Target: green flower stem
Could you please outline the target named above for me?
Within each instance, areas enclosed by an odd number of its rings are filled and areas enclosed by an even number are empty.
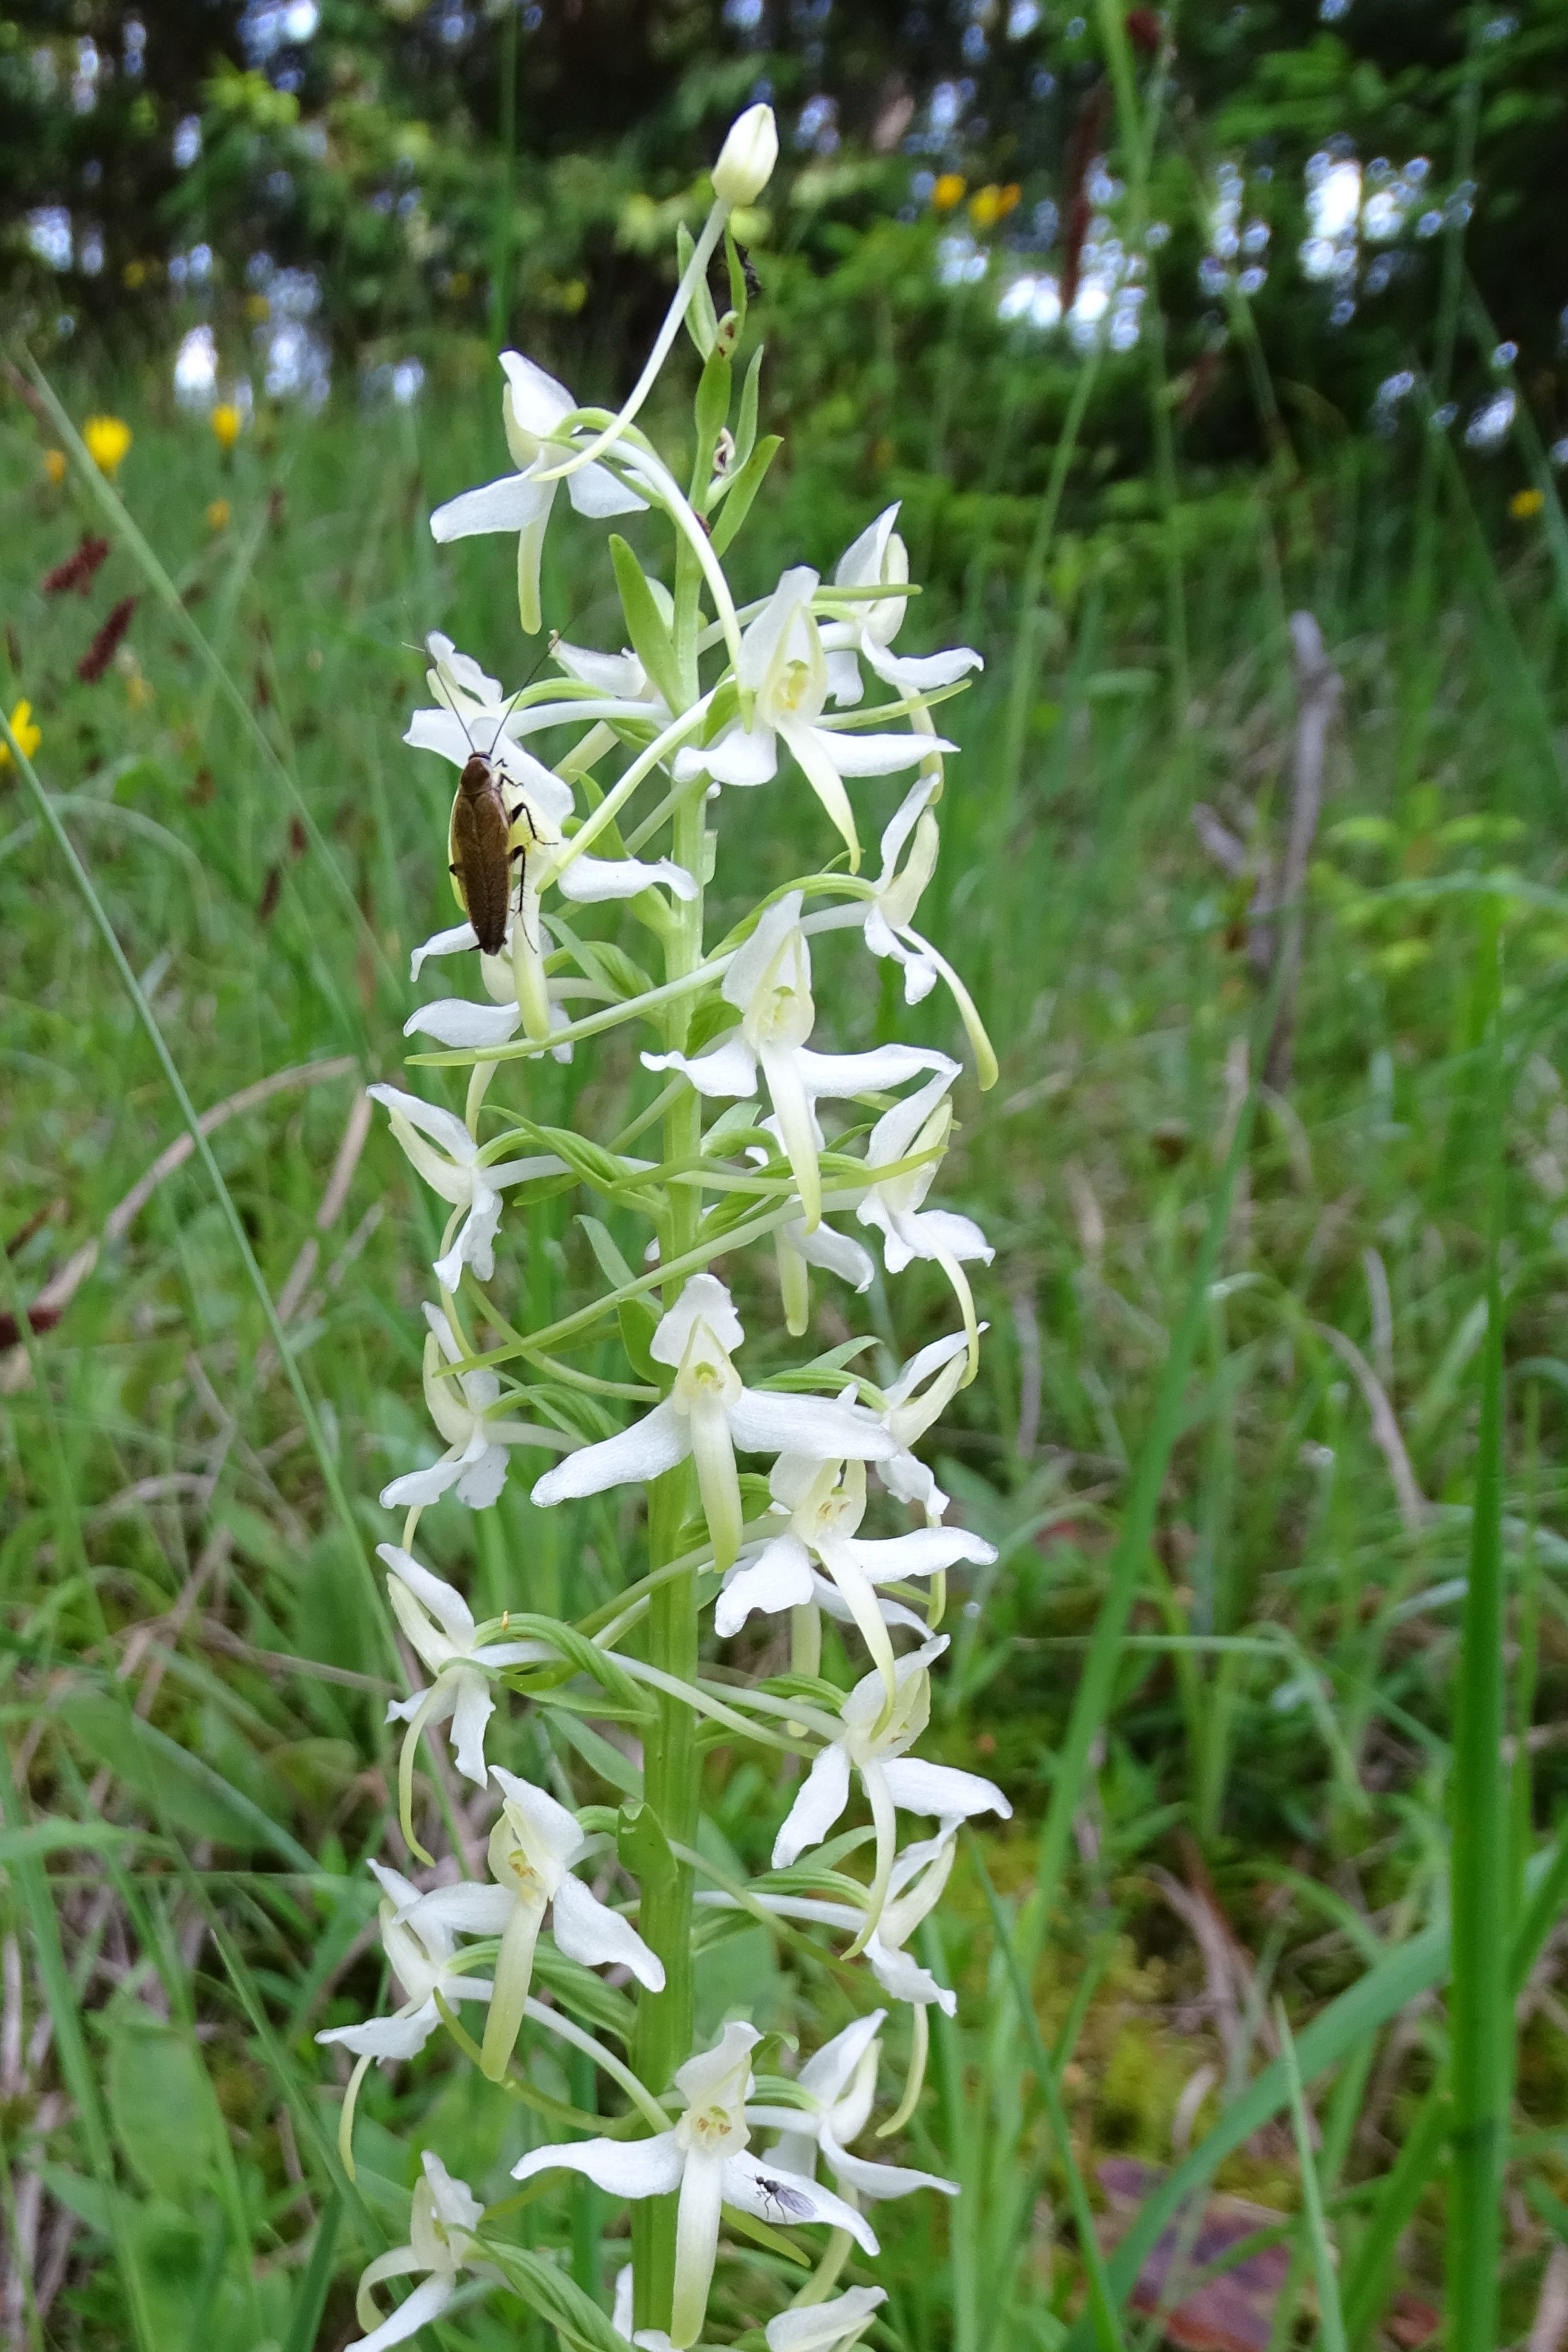
[[[693,2026],[693,1881],[690,1867],[673,1859],[662,1877],[644,1879],[639,1929],[666,1969],[664,1991],[640,1993],[631,2053],[636,2073],[657,2097],[691,2051]],[[691,1847],[698,1831],[700,1769],[696,1718],[689,1706],[662,1688],[645,1745],[645,1796],[668,1842]],[[638,2200],[632,2218],[636,2324],[641,2328],[669,2326],[674,2281],[676,2198]],[[653,1587],[647,1623],[647,1663],[663,1675],[695,1684],[699,1663],[698,1572],[694,1564]],[[649,1567],[654,1572],[678,1559],[691,1492],[691,1467],[687,1462],[651,1483],[648,1491]],[[668,1161],[688,1162],[700,1149],[700,1104],[695,1089],[687,1087],[670,1102],[664,1118],[664,1157]],[[702,896],[681,907],[666,945],[667,981],[680,981],[701,961]],[[671,1198],[668,1264],[676,1266],[695,1249],[701,1213],[701,1192],[680,1187]],[[676,812],[671,854],[701,881],[704,803],[696,797]],[[685,1050],[690,997],[676,997],[665,1018],[666,1050]],[[667,1311],[679,1295],[682,1277],[676,1275],[664,1292]]]

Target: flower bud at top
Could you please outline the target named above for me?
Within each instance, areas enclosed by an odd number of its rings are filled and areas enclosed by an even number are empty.
[[[778,135],[773,109],[763,102],[748,108],[732,124],[712,171],[715,196],[731,210],[749,205],[755,202],[771,177],[778,154]]]

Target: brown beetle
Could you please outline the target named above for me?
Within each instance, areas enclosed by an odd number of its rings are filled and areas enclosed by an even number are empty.
[[[507,809],[499,775],[491,757],[475,750],[462,770],[451,818],[449,845],[452,855],[451,868],[482,953],[498,955],[503,947],[511,899],[512,862],[525,856],[526,845],[509,845],[514,814],[528,814],[525,803],[513,814]]]

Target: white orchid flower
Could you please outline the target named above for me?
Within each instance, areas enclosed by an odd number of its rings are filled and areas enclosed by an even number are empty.
[[[885,1269],[896,1275],[915,1259],[935,1261],[947,1276],[965,1321],[971,1377],[978,1360],[978,1326],[971,1288],[962,1268],[965,1260],[990,1263],[995,1252],[975,1222],[955,1213],[923,1207],[946,1149],[953,1118],[948,1094],[952,1077],[941,1074],[883,1115],[868,1139],[864,1165],[873,1177],[857,1209],[858,1221],[882,1232]],[[923,1164],[880,1177],[876,1171],[897,1171],[900,1162],[921,1155]]]
[[[494,1706],[489,1678],[504,1667],[545,1661],[555,1654],[538,1642],[476,1642],[476,1622],[463,1596],[395,1545],[383,1543],[376,1549],[389,1571],[388,1594],[395,1616],[412,1647],[434,1677],[430,1686],[388,1703],[386,1720],[409,1723],[405,1748],[411,1751],[425,1727],[451,1719],[453,1727],[453,1753],[458,1770],[482,1788],[489,1780],[483,1740]]]
[[[902,731],[881,733],[845,730],[821,723],[828,689],[827,658],[811,606],[820,581],[808,566],[785,572],[771,597],[742,635],[736,679],[741,697],[740,714],[710,744],[678,751],[674,770],[678,783],[705,774],[721,785],[756,786],[771,781],[777,772],[779,741],[792,753],[858,867],[861,851],[844,779],[890,774],[954,747],[942,738]]]
[[[537,1939],[548,1909],[558,1949],[590,1967],[622,1965],[652,1991],[663,1990],[666,1976],[660,1961],[629,1923],[595,1896],[571,1872],[588,1844],[575,1816],[542,1789],[497,1766],[490,1774],[503,1796],[502,1810],[489,1837],[488,1857],[493,1885],[467,1882],[437,1890],[421,1899],[414,1922],[429,1921],[436,1933],[500,1937],[482,2053],[483,2072],[493,2081],[503,2077],[529,1999]]]
[[[824,2304],[788,2307],[767,2323],[764,2333],[768,2352],[847,2352],[859,2341],[875,2313],[887,2299],[882,2288],[857,2287]]]
[[[549,437],[579,405],[570,392],[532,362],[510,350],[499,355],[508,381],[503,394],[503,424],[516,472],[458,496],[435,511],[429,520],[432,534],[438,543],[488,533],[515,533],[518,538],[518,589],[521,623],[527,634],[536,634],[542,625],[540,578],[542,544],[558,483],[554,478],[538,479],[566,455],[560,444],[546,447]],[[605,520],[643,509],[647,501],[626,486],[603,464],[581,464],[567,478],[568,494],[576,511],[589,519]]]
[[[852,1772],[859,1778],[870,1810],[876,1835],[875,1870],[865,1917],[851,1954],[860,1952],[880,1921],[894,1859],[897,1810],[956,1821],[993,1811],[1008,1819],[1013,1808],[994,1783],[960,1769],[917,1760],[905,1753],[926,1728],[930,1713],[930,1664],[948,1648],[946,1637],[938,1637],[896,1661],[891,1705],[880,1673],[874,1671],[854,1685],[841,1703],[839,1737],[820,1749],[775,1840],[772,1859],[773,1869],[788,1868],[806,1850],[821,1843],[846,1809]]]
[[[387,1508],[424,1507],[455,1486],[459,1500],[472,1508],[488,1508],[497,1501],[506,1479],[509,1444],[521,1444],[559,1451],[574,1443],[558,1431],[540,1425],[491,1417],[501,1391],[498,1376],[489,1369],[443,1375],[438,1367],[460,1363],[463,1352],[444,1310],[426,1302],[424,1310],[428,1328],[424,1352],[423,1384],[427,1408],[447,1450],[434,1465],[398,1476],[381,1491],[380,1501]]]
[[[756,1095],[759,1072],[766,1083],[782,1141],[799,1191],[805,1234],[814,1233],[821,1217],[820,1153],[825,1141],[816,1111],[818,1100],[847,1098],[895,1087],[921,1073],[935,1072],[951,1084],[960,1066],[940,1052],[894,1045],[850,1055],[825,1055],[806,1047],[816,1019],[809,947],[801,922],[802,893],[792,891],[767,909],[752,935],[735,954],[721,982],[721,994],[741,1014],[740,1025],[693,1060],[679,1053],[641,1055],[645,1066],[653,1071],[678,1069],[707,1097],[743,1099]]]
[[[810,934],[860,926],[871,953],[895,961],[902,970],[905,1002],[913,1006],[929,995],[940,975],[949,986],[974,1054],[982,1090],[994,1084],[998,1072],[994,1052],[970,992],[950,962],[913,925],[917,908],[934,874],[940,848],[940,834],[931,803],[941,780],[935,773],[918,780],[880,836],[881,867],[869,896],[811,916],[805,926]],[[901,869],[898,862],[910,850]]]
[[[738,1633],[754,1611],[773,1614],[814,1604],[820,1590],[813,1564],[817,1563],[841,1596],[884,1680],[889,1700],[894,1687],[894,1655],[877,1595],[879,1586],[934,1575],[963,1560],[987,1564],[997,1557],[994,1547],[965,1529],[930,1527],[884,1540],[863,1540],[857,1534],[867,1506],[865,1463],[823,1464],[784,1455],[774,1465],[769,1480],[776,1508],[789,1513],[787,1528],[728,1573],[715,1607],[715,1631],[723,1638]]]
[[[519,2181],[556,2168],[580,2171],[611,2195],[634,2200],[679,2192],[673,2296],[668,2336],[675,2352],[685,2352],[700,2336],[715,2261],[722,2205],[777,2225],[823,2221],[849,2232],[869,2255],[879,2252],[876,2235],[858,2210],[809,2179],[761,2165],[750,2156],[746,2103],[753,2087],[750,2054],[762,2037],[750,2023],[731,2022],[713,2049],[691,2058],[676,2073],[675,2083],[687,2105],[673,2129],[639,2141],[602,2138],[536,2148],[512,2168]]]
[[[883,1990],[894,1998],[915,2008],[939,2004],[949,2016],[956,2013],[957,1997],[911,1958],[904,1948],[910,1937],[938,1902],[953,1864],[958,1820],[943,1821],[936,1838],[910,1844],[899,1853],[889,1873],[887,1896],[877,1926],[864,1942],[864,1954]],[[865,1911],[846,1902],[752,1887],[746,1904],[786,1919],[835,1927],[856,1934],[865,1926]],[[742,1907],[738,1897],[721,1890],[700,1889],[693,1898],[700,1908],[733,1909]]]
[[[361,2275],[355,2310],[361,2327],[371,2331],[353,2342],[351,2352],[386,2352],[438,2317],[452,2300],[460,2268],[479,2267],[472,2232],[483,2219],[483,2208],[465,2183],[451,2177],[437,2155],[427,2150],[422,2154],[423,2177],[413,2190],[409,2243],[376,2256]],[[423,2280],[390,2317],[376,2326],[376,2310],[369,2289],[389,2278],[424,2273]]]
[[[404,1022],[404,1036],[428,1035],[446,1047],[468,1048],[492,1046],[509,1042],[523,1021],[521,996],[530,983],[527,972],[519,987],[519,960],[522,951],[519,915],[510,913],[501,952],[494,956],[479,955],[479,973],[489,1003],[453,997],[437,999],[417,1009]],[[478,950],[478,939],[468,920],[437,933],[412,950],[411,979],[416,979],[426,959]],[[551,1029],[566,1027],[572,1017],[562,998],[578,989],[587,993],[587,982],[547,982],[548,1024]],[[563,1065],[572,1061],[574,1047],[567,1043],[552,1048],[552,1058]]]
[[[545,1506],[654,1478],[692,1455],[717,1568],[726,1570],[736,1558],[742,1519],[735,1453],[795,1454],[816,1461],[882,1458],[896,1450],[892,1435],[865,1409],[818,1398],[746,1388],[731,1360],[745,1336],[728,1290],[717,1277],[705,1273],[692,1277],[657,1327],[648,1347],[654,1360],[677,1370],[671,1393],[641,1420],[616,1436],[580,1449],[542,1477],[531,1493],[534,1503]]]
[[[411,1881],[373,1859],[368,1864],[383,1891],[379,1909],[379,1931],[389,1966],[405,1998],[392,2016],[321,2032],[314,2037],[320,2044],[343,2046],[367,2065],[374,2059],[385,2063],[416,2055],[441,2022],[436,1999],[437,1991],[451,2010],[468,2000],[489,2002],[491,1992],[489,1982],[463,1974],[466,1956],[457,1950],[453,1930],[438,1915],[420,1914],[424,1898]]]
[[[367,1087],[368,1097],[387,1108],[393,1133],[418,1174],[455,1210],[468,1213],[433,1269],[444,1290],[457,1290],[464,1264],[471,1265],[479,1280],[489,1280],[494,1272],[493,1242],[501,1212],[501,1192],[507,1186],[548,1174],[565,1172],[565,1163],[551,1155],[487,1165],[474,1136],[456,1115],[384,1083]]]
[[[880,2049],[879,2034],[887,2011],[879,2010],[851,2024],[816,2053],[802,2070],[795,2085],[802,2105],[770,2107],[752,2105],[746,2109],[750,2124],[773,2127],[781,2134],[766,2156],[790,2172],[814,2179],[819,2152],[840,2185],[870,2202],[897,2198],[927,2189],[955,2197],[960,2184],[922,2171],[872,2162],[851,2154],[847,2145],[865,2130],[874,2105]]]
[[[878,1465],[878,1478],[897,1499],[923,1510],[929,1526],[940,1525],[950,1499],[937,1485],[932,1472],[913,1452],[914,1445],[938,1420],[964,1380],[970,1341],[966,1331],[959,1331],[924,1347],[910,1360],[891,1385],[884,1390],[885,1409],[880,1418],[895,1442],[896,1453]],[[982,1335],[990,1327],[983,1321],[978,1328]]]
[[[971,648],[960,647],[919,658],[893,656],[888,650],[904,621],[909,599],[895,593],[858,602],[854,619],[823,624],[820,634],[827,653],[828,691],[840,706],[859,703],[863,689],[858,659],[862,656],[879,677],[905,696],[942,688],[984,667],[982,656]],[[908,548],[895,528],[900,506],[896,501],[862,532],[841,557],[834,573],[834,586],[854,589],[899,589],[909,583]]]

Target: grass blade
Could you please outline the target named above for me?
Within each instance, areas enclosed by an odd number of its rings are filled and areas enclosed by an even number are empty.
[[[1086,2186],[1078,2162],[1060,2097],[1056,2067],[1045,2044],[1009,1925],[988,1873],[980,1846],[971,1832],[965,1832],[965,1845],[990,1909],[997,1946],[1006,1966],[1052,2132],[1068,2180],[1068,2197],[1089,2284],[1089,2301],[1095,2339],[1100,2352],[1121,2352],[1122,2338]]]
[[[1323,2352],[1345,2352],[1345,2333],[1340,2301],[1335,2260],[1328,2240],[1321,2186],[1311,2147],[1310,2136],[1295,2043],[1282,2002],[1276,2002],[1276,2020],[1300,2169],[1303,2211],[1308,2233],[1319,2305],[1319,2328]]]
[[[1502,1165],[1494,1156],[1488,1290],[1489,1317],[1481,1368],[1481,1414],[1468,1584],[1462,1621],[1458,1683],[1452,1815],[1453,1982],[1451,1995],[1453,2126],[1447,2266],[1448,2341],[1453,2352],[1490,2352],[1496,2339],[1501,2197],[1511,2060],[1507,1941],[1499,1931],[1510,1910],[1507,1790],[1502,1758],[1505,1699],[1503,1649],[1505,1599],[1502,1540],[1502,1300],[1499,1265]],[[1487,1058],[1492,1137],[1500,1139],[1500,1040],[1495,997]]]

